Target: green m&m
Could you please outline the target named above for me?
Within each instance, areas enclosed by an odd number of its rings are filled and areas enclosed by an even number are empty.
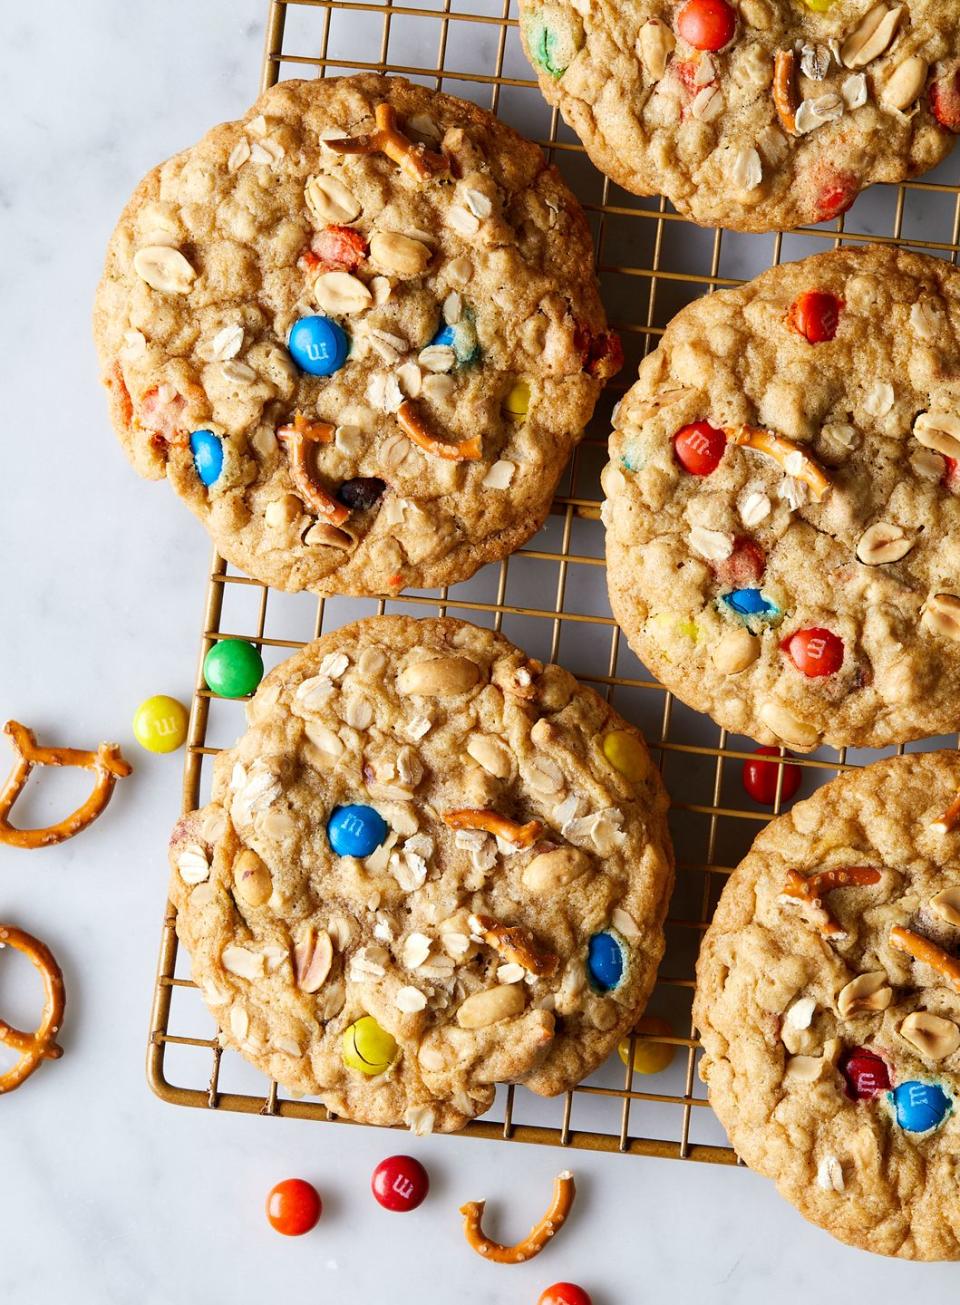
[[[209,689],[219,696],[232,699],[248,696],[256,689],[264,673],[264,664],[259,652],[249,641],[229,639],[218,642],[208,651],[203,664],[203,678]]]

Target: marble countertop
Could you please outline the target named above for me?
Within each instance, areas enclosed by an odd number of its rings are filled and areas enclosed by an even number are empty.
[[[748,1305],[779,1299],[899,1301],[913,1291],[936,1297],[956,1287],[958,1269],[883,1262],[841,1246],[805,1223],[759,1177],[728,1168],[449,1138],[413,1140],[369,1130],[179,1109],[159,1102],[146,1087],[143,1060],[166,874],[164,845],[179,804],[181,756],[154,758],[135,749],[129,723],[135,704],[154,691],[189,699],[209,550],[204,532],[167,492],[134,476],[110,434],[90,336],[90,306],[106,240],[121,203],[148,165],[192,141],[206,126],[244,110],[256,91],[266,0],[173,0],[133,7],[124,0],[49,0],[43,5],[9,5],[4,14],[0,188],[0,372],[6,404],[0,489],[0,544],[6,597],[0,643],[0,719],[15,715],[50,739],[78,744],[119,737],[137,765],[104,819],[72,843],[39,852],[0,851],[0,915],[43,936],[62,960],[69,993],[63,1057],[3,1101],[0,1250],[4,1296],[9,1300],[106,1305],[150,1305],[211,1300],[241,1304],[290,1298],[371,1305],[533,1305],[543,1287],[561,1278],[581,1282],[599,1305],[697,1298]],[[490,1197],[502,1236],[521,1236],[544,1207],[554,1173],[571,1161],[582,1189],[571,1224],[539,1260],[513,1269],[488,1265],[469,1252],[459,1232],[458,1204],[470,1198]],[[413,1148],[432,1173],[430,1202],[406,1219],[383,1212],[368,1194],[371,1169],[384,1155]],[[298,1241],[280,1239],[263,1220],[263,1197],[275,1181],[295,1173],[312,1179],[324,1194],[325,1214],[315,1233]],[[27,1023],[37,1008],[28,965],[6,954],[0,965],[4,1017]],[[55,774],[29,799],[25,816],[55,818],[82,791],[82,778]]]

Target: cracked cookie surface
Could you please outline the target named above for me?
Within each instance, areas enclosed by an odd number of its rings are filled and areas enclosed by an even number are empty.
[[[901,4],[846,0],[808,5],[797,0],[640,0],[627,6],[599,0],[521,0],[521,35],[545,96],[582,140],[595,165],[626,189],[641,195],[664,194],[679,211],[702,224],[751,231],[775,230],[832,219],[850,206],[864,186],[920,175],[940,162],[951,149],[960,126],[960,14],[936,0],[909,0]]]
[[[535,663],[500,636],[460,621],[373,617],[328,634],[269,673],[248,707],[248,732],[216,760],[211,804],[179,820],[169,845],[178,935],[191,954],[193,975],[222,1031],[221,1039],[285,1086],[315,1096],[339,1116],[380,1124],[405,1123],[418,1131],[455,1129],[491,1105],[497,1083],[517,1082],[548,1096],[571,1087],[600,1064],[642,1014],[664,947],[662,925],[674,875],[664,788],[640,736],[599,697],[557,666]]]
[[[743,287],[710,295],[680,311],[619,407],[604,479],[609,592],[613,611],[638,656],[683,700],[736,734],[808,751],[824,743],[878,747],[954,730],[960,672],[960,273],[940,260],[876,247],[832,252],[771,270]]]
[[[953,751],[896,757],[841,776],[765,828],[726,885],[700,952],[694,1013],[704,1049],[701,1071],[713,1107],[745,1163],[770,1178],[803,1215],[842,1240],[877,1253],[924,1260],[960,1258],[960,1208],[955,1161],[960,1146],[960,1001],[956,955],[960,940],[960,841],[955,825],[944,832],[940,818],[960,787],[960,757]]]
[[[198,144],[153,170],[137,188],[111,240],[95,309],[95,335],[117,435],[138,472],[164,477],[205,524],[224,558],[277,588],[371,595],[453,583],[514,550],[543,524],[559,475],[591,414],[604,377],[618,368],[619,344],[607,330],[595,280],[590,230],[577,202],[538,148],[476,106],[398,79],[365,76],[282,83],[266,93],[241,121],[219,125]]]

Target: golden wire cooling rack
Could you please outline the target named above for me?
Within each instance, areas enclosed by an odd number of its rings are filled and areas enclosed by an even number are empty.
[[[501,630],[534,657],[559,661],[644,729],[674,800],[671,821],[678,862],[677,884],[667,924],[667,951],[649,1011],[669,1020],[676,1054],[670,1067],[654,1077],[632,1073],[616,1056],[571,1092],[549,1101],[512,1086],[502,1089],[490,1114],[466,1127],[466,1135],[725,1163],[736,1162],[696,1076],[697,1047],[690,1021],[696,951],[726,876],[771,814],[747,798],[741,782],[742,762],[755,748],[681,705],[637,663],[613,621],[607,604],[598,498],[611,406],[676,311],[699,295],[757,274],[770,265],[848,241],[905,244],[956,262],[960,249],[960,168],[949,163],[924,181],[869,190],[837,223],[767,237],[697,229],[658,199],[639,199],[620,190],[593,168],[578,142],[541,98],[520,46],[514,0],[425,0],[418,5],[359,0],[272,0],[268,8],[262,87],[286,78],[374,70],[401,74],[482,104],[540,143],[579,196],[593,225],[604,302],[625,346],[626,364],[618,385],[611,385],[588,434],[571,461],[547,525],[527,547],[457,587],[378,601],[281,594],[234,572],[214,556],[207,597],[200,659],[218,638],[246,638],[260,646],[268,668],[317,635],[363,615],[402,610],[418,615],[451,614]],[[167,905],[151,1023],[147,1073],[154,1092],[176,1105],[327,1120],[325,1108],[308,1099],[294,1099],[217,1041],[216,1028],[189,976],[189,959],[177,946],[173,907]],[[243,731],[242,703],[223,701],[205,689],[198,665],[184,777],[184,810],[192,809],[208,796],[212,755]],[[862,764],[884,754],[823,751],[801,761],[804,794],[849,766]],[[926,740],[919,747],[956,746],[955,740]]]

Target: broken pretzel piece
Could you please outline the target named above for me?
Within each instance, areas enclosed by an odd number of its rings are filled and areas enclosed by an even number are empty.
[[[560,961],[556,955],[540,948],[532,932],[523,926],[507,926],[487,915],[471,916],[471,928],[476,925],[475,932],[480,933],[487,944],[495,949],[505,962],[517,963],[530,973],[538,977],[548,977],[554,974]]]
[[[0,1076],[0,1094],[14,1090],[37,1069],[44,1059],[59,1059],[63,1053],[55,1038],[61,1028],[65,1002],[65,992],[61,970],[49,949],[40,940],[13,926],[0,924],[0,946],[11,946],[25,955],[40,972],[44,987],[44,1007],[39,1026],[33,1033],[24,1033],[0,1019],[0,1042],[18,1052],[20,1057],[16,1064]]]
[[[753,449],[770,457],[780,465],[787,474],[807,484],[815,500],[820,503],[833,484],[816,462],[795,442],[787,438],[759,428],[744,425],[737,427],[724,428],[724,433],[729,443]]]
[[[483,1234],[481,1223],[485,1205],[484,1201],[470,1202],[459,1208],[464,1218],[464,1233],[470,1247],[486,1259],[497,1263],[510,1264],[522,1263],[536,1256],[563,1225],[569,1215],[575,1196],[575,1186],[572,1173],[564,1171],[555,1180],[551,1204],[543,1217],[532,1229],[523,1241],[511,1246],[492,1241]]]
[[[874,885],[881,880],[881,871],[872,867],[856,866],[832,868],[807,877],[795,869],[788,870],[781,896],[812,906],[820,917],[818,921],[820,931],[824,936],[838,938],[846,936],[846,932],[824,907],[823,898],[832,891],[845,887]]]
[[[382,153],[398,165],[408,176],[417,181],[425,181],[449,171],[449,163],[445,156],[431,151],[407,137],[398,125],[395,109],[385,101],[375,107],[376,131],[355,137],[325,140],[323,145],[338,153],[356,155]]]
[[[121,756],[118,743],[102,743],[96,752],[65,748],[42,748],[38,746],[33,731],[12,719],[5,724],[4,731],[11,739],[16,756],[14,767],[0,791],[0,843],[23,848],[35,848],[60,843],[82,831],[100,815],[109,801],[117,779],[129,776],[132,768]],[[96,780],[92,793],[81,807],[59,822],[47,828],[22,830],[14,827],[9,820],[10,812],[36,765],[76,767],[94,771]]]
[[[934,833],[945,834],[952,832],[960,822],[960,791],[941,816],[932,822],[929,827]]]
[[[314,513],[330,524],[339,525],[350,517],[350,510],[332,498],[316,481],[309,463],[310,446],[317,443],[328,444],[334,439],[335,427],[327,422],[311,423],[298,411],[292,424],[279,427],[276,432],[278,438],[286,447],[291,478],[299,494]]]
[[[424,421],[416,404],[410,400],[405,400],[400,406],[396,415],[401,428],[410,440],[421,449],[445,460],[456,461],[478,461],[482,455],[481,437],[476,435],[455,443],[445,442],[435,437]]]
[[[942,948],[930,940],[902,926],[894,926],[891,930],[889,940],[892,947],[928,965],[943,977],[955,991],[960,992],[960,961]]]
[[[545,829],[541,821],[533,820],[522,825],[492,810],[486,809],[460,809],[443,813],[443,821],[452,829],[473,830],[481,830],[499,837],[520,848],[530,847]]]
[[[796,57],[793,51],[779,50],[775,57],[773,85],[772,89],[774,104],[780,122],[786,132],[791,135],[796,135],[796,114],[798,106],[796,79]]]

